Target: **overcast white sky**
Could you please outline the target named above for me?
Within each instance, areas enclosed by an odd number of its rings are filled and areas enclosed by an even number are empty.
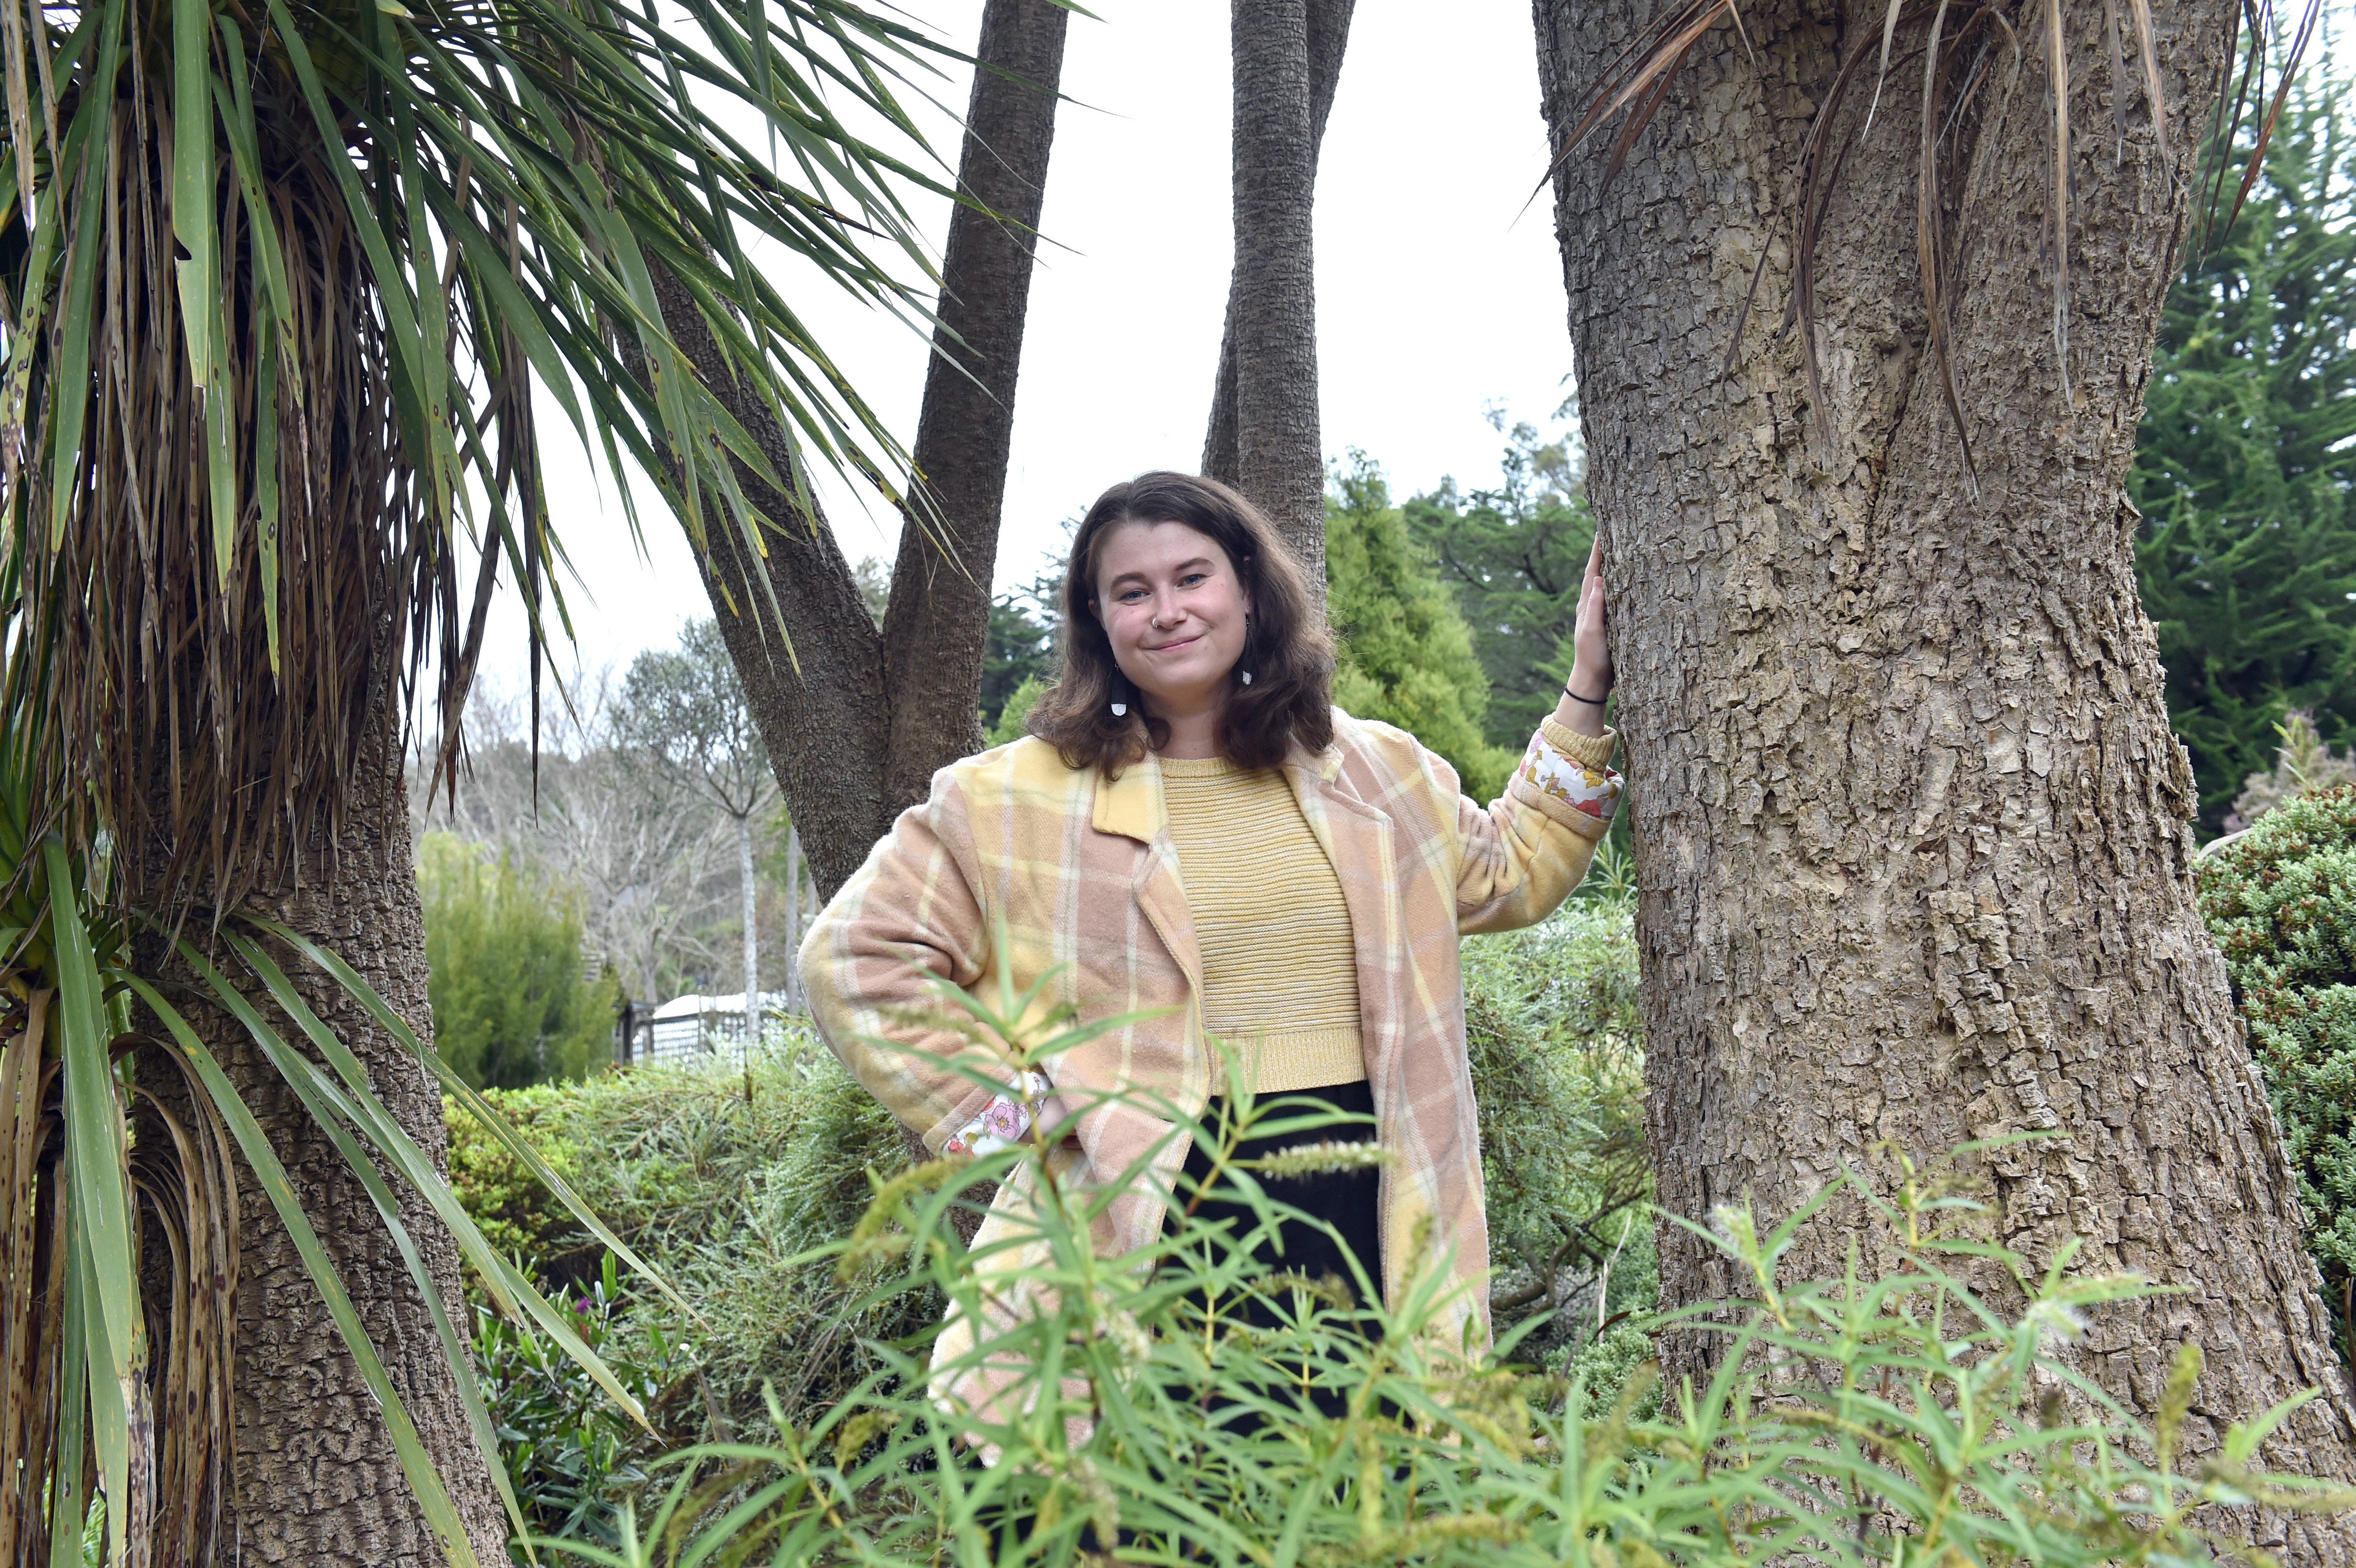
[[[1570,352],[1548,201],[1524,208],[1547,163],[1529,15],[1526,0],[1450,0],[1443,27],[1416,0],[1359,0],[1323,151],[1316,208],[1323,433],[1328,454],[1365,448],[1405,495],[1453,475],[1469,485],[1494,475],[1503,442],[1483,419],[1489,403],[1543,425],[1565,395]],[[1089,0],[1099,19],[1071,18],[1060,114],[1041,229],[1052,242],[1033,284],[997,580],[1027,583],[1072,518],[1108,484],[1149,467],[1197,467],[1230,266],[1228,8],[1224,0]],[[648,556],[632,547],[617,505],[583,461],[551,462],[551,507],[584,581],[573,599],[584,664],[622,667],[640,649],[670,642],[681,618],[711,613],[681,534],[669,516],[646,513]],[[927,345],[898,322],[822,290],[799,296],[829,350],[904,442],[913,441]],[[825,496],[847,556],[893,556],[898,525],[837,486]],[[978,35],[980,0],[916,0],[909,11],[966,49]],[[513,689],[523,667],[519,615],[510,599],[485,660],[492,683]],[[948,212],[941,200],[919,210],[937,246]],[[944,82],[940,96],[961,110],[969,83]],[[957,141],[945,121],[934,143],[953,157]]]

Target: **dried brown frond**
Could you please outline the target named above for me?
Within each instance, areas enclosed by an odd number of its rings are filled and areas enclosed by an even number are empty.
[[[152,65],[132,74],[106,124],[112,149],[63,258],[69,284],[56,314],[94,346],[86,407],[41,397],[32,448],[72,451],[75,462],[30,465],[19,504],[54,526],[25,529],[24,603],[49,667],[15,661],[8,676],[46,695],[63,774],[86,785],[65,799],[80,842],[101,823],[116,833],[125,895],[164,905],[233,906],[259,877],[288,871],[297,844],[335,841],[345,793],[376,724],[406,709],[404,654],[434,624],[468,624],[467,646],[444,645],[442,669],[461,677],[479,645],[480,613],[462,620],[455,566],[403,421],[392,357],[345,198],[303,135],[290,133],[260,148],[284,270],[285,330],[272,330],[255,306],[262,278],[252,224],[221,169],[217,351],[204,385],[190,359],[182,312],[204,296],[186,290],[171,218],[170,94]],[[207,442],[231,442],[242,516],[224,532],[209,488]],[[79,447],[57,441],[59,421],[83,421]],[[264,114],[262,135],[298,129]],[[510,464],[530,483],[528,450]]]
[[[2068,55],[2069,0],[1890,0],[1843,49],[1797,152],[1792,276],[1782,330],[1796,332],[1815,431],[1828,464],[1837,452],[1816,340],[1815,257],[1848,151],[1875,123],[1890,69],[1921,55],[1923,77],[1917,152],[1916,248],[1931,358],[1944,404],[1958,435],[1964,473],[1976,492],[1976,472],[1950,341],[1955,293],[1946,236],[1965,190],[1961,177],[1977,126],[2004,123],[1978,101],[2005,58],[2007,93],[2022,66],[2021,35],[2036,26],[2048,107],[2044,128],[2051,165],[2044,197],[2053,289],[2052,330],[2060,391],[2070,397],[2072,76]],[[1577,117],[1547,168],[1548,179],[1616,112],[1627,112],[1600,182],[1607,189],[1705,34],[1733,11],[1724,0],[1687,0],[1645,27],[1575,100]],[[2309,0],[2286,41],[2272,0],[2242,0],[2250,41],[2238,88],[2221,99],[2211,135],[2204,234],[2213,237],[2245,114],[2265,92],[2265,59],[2279,56],[2281,75],[2259,117],[2225,226],[2228,229],[2254,178],[2319,15],[2320,0]],[[2115,0],[2101,0],[2121,162],[2125,158],[2129,94],[2140,94],[2163,167],[2176,173],[2149,0],[2129,0],[2125,20]],[[1721,370],[1732,373],[1767,262],[1764,246],[1736,315]],[[1867,62],[1876,60],[1874,91],[1860,117],[1844,113]],[[2128,69],[2123,35],[2133,27],[2139,74]],[[2239,31],[2228,39],[2227,59],[2236,53]]]
[[[154,1351],[141,1392],[152,1414],[153,1443],[141,1447],[128,1505],[145,1562],[191,1565],[217,1560],[234,1420],[230,1398],[240,1248],[236,1184],[228,1133],[184,1058],[169,1043],[127,1035],[115,1042],[114,1056],[137,1058],[136,1125],[128,1165],[147,1269],[142,1295]],[[45,1568],[52,1562],[46,1511],[61,1451],[59,1382],[67,1327],[68,1215],[62,1203],[64,1133],[59,1059],[43,1055],[51,997],[37,992],[0,1050],[0,1450],[10,1461],[0,1479],[0,1568]]]

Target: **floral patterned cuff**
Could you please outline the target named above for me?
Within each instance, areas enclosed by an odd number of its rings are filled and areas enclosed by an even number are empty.
[[[1033,1108],[1053,1093],[1053,1084],[1039,1072],[1024,1072],[1020,1087],[993,1098],[980,1114],[953,1134],[942,1144],[942,1155],[984,1157],[1019,1143],[1032,1129]]]
[[[1549,721],[1534,739],[1514,775],[1515,784],[1548,815],[1592,837],[1608,825],[1615,812],[1622,787],[1621,776],[1607,765],[1614,736],[1610,732],[1600,738],[1578,736]]]

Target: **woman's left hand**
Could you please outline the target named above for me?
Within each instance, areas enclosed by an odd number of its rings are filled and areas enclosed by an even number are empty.
[[[1568,688],[1575,696],[1598,702],[1609,697],[1614,680],[1607,636],[1607,609],[1601,564],[1601,539],[1599,532],[1586,567],[1574,634],[1574,664]]]

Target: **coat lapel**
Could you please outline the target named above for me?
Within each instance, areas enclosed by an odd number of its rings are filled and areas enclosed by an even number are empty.
[[[1130,837],[1141,846],[1131,888],[1141,911],[1185,976],[1193,993],[1199,997],[1202,980],[1199,944],[1179,875],[1175,853],[1167,834],[1167,810],[1158,763],[1150,755],[1110,783],[1098,776],[1091,823],[1098,831]]]

